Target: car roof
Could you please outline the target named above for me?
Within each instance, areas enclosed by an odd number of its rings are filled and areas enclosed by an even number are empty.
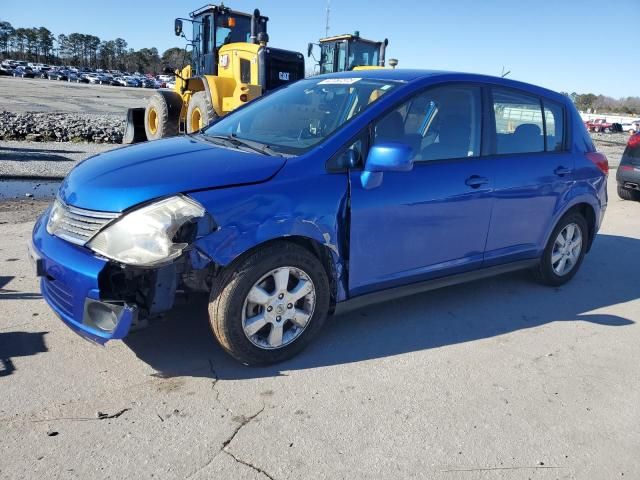
[[[558,92],[534,85],[519,81],[494,76],[461,72],[439,70],[405,69],[376,68],[378,69],[350,71],[327,74],[316,76],[310,78],[366,78],[387,81],[398,81],[410,83],[423,81],[429,79],[436,81],[466,81],[476,83],[485,83],[523,90],[527,91],[534,94],[554,98],[559,101],[566,101],[566,97]]]

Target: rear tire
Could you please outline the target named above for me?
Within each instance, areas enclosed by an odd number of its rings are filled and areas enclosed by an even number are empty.
[[[214,110],[206,91],[199,91],[192,95],[187,109],[186,128],[187,133],[194,133],[204,128],[217,118],[218,116]]]
[[[281,362],[295,355],[305,348],[319,332],[326,319],[330,304],[330,287],[326,271],[318,258],[302,247],[288,242],[283,242],[270,245],[238,260],[225,268],[212,288],[209,306],[209,318],[214,335],[222,347],[232,356],[241,362],[250,365],[263,365]],[[273,272],[280,273],[286,272],[280,286]],[[254,295],[256,290],[261,294],[255,300]],[[272,338],[275,329],[276,336]],[[288,317],[295,318],[295,322]]]
[[[182,107],[182,98],[175,91],[164,91],[154,93],[150,98],[145,111],[144,120],[145,132],[148,140],[154,140],[177,135],[179,131],[179,121],[180,111]]]
[[[582,264],[589,240],[588,226],[586,221],[582,215],[576,212],[569,212],[560,219],[553,231],[546,246],[538,266],[533,269],[533,276],[541,283],[550,286],[561,286],[573,278]],[[567,241],[566,253],[559,244],[559,238],[569,230],[574,232]],[[569,240],[578,242],[579,237],[579,253],[576,247],[571,248]],[[571,262],[569,270],[562,271],[560,261],[563,267]],[[579,228],[579,232],[574,231]]]
[[[618,185],[617,190],[618,195],[622,200],[635,201],[640,201],[640,193],[635,191],[630,190]]]

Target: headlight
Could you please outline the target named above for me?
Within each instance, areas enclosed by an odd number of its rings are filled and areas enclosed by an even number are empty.
[[[205,216],[205,209],[196,202],[183,196],[175,196],[151,204],[128,213],[96,235],[87,245],[92,250],[109,258],[122,263],[140,266],[152,266],[169,261],[179,256],[188,243],[174,243],[175,236],[179,229],[190,220]]]
[[[50,211],[49,216],[46,227],[48,233],[52,235],[57,229],[60,222],[64,215],[64,211],[62,206],[57,198],[56,198],[52,206]]]

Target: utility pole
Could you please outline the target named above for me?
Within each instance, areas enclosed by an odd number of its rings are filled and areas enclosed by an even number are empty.
[[[330,0],[327,0],[326,15],[325,33],[325,37],[328,37],[329,28],[330,8]]]

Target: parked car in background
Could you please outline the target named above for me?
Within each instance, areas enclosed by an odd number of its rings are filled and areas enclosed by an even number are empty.
[[[589,132],[611,132],[613,127],[612,123],[606,121],[605,119],[599,118],[600,119],[588,120],[584,123]]]
[[[266,364],[285,360],[303,349],[319,332],[328,315],[341,310],[513,270],[530,269],[540,282],[556,287],[569,281],[578,271],[598,232],[607,204],[608,159],[596,151],[573,103],[564,95],[509,79],[445,72],[382,69],[318,76],[293,82],[230,113],[198,133],[113,150],[79,163],[64,180],[54,203],[35,224],[30,249],[43,297],[65,324],[98,344],[125,337],[136,320],[172,309],[177,292],[206,292],[209,296],[209,319],[214,335],[225,350],[245,364]]]
[[[146,88],[153,88],[153,89],[157,88],[156,86],[156,82],[154,79],[150,78],[142,78],[140,82],[141,83],[141,87]]]
[[[13,77],[31,78],[35,78],[35,74],[33,70],[29,67],[17,66],[13,71]]]
[[[48,79],[51,80],[55,80],[64,81],[68,80],[68,71],[64,70],[50,70],[47,75]]]
[[[621,124],[622,128],[623,131],[632,134],[640,132],[640,119],[636,119],[629,122],[626,122]]]
[[[68,82],[83,83],[89,83],[89,81],[85,74],[77,73],[73,72],[69,72],[68,77]]]
[[[102,85],[110,85],[111,81],[113,77],[111,75],[102,73],[97,73],[99,74],[96,74],[97,83],[101,84]]]
[[[4,64],[0,64],[0,76],[13,76],[13,68],[8,64],[6,64],[2,63]]]
[[[128,87],[139,87],[141,86],[140,82],[136,77],[132,76],[125,76],[124,78],[123,76],[124,85]]]
[[[640,133],[636,133],[629,137],[626,148],[623,153],[621,161],[616,173],[617,189],[619,197],[625,200],[633,200],[640,201]]]

